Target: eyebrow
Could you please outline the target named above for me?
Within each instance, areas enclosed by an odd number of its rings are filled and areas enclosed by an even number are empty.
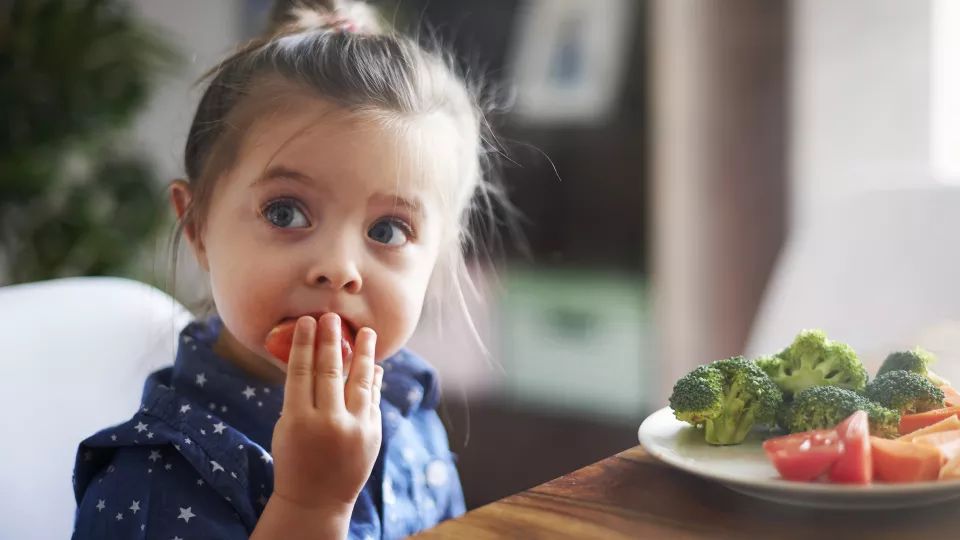
[[[395,193],[381,193],[373,194],[372,199],[376,201],[395,205],[397,207],[402,207],[412,213],[425,214],[425,209],[421,201],[417,197],[407,198]]]
[[[251,184],[254,186],[260,186],[278,180],[291,180],[309,185],[313,185],[314,181],[311,177],[296,170],[281,166],[271,166],[259,177]]]

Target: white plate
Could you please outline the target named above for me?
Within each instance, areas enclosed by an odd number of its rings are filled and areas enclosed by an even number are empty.
[[[640,426],[638,434],[641,445],[655,457],[681,470],[722,484],[735,491],[754,497],[789,505],[830,509],[889,509],[925,506],[960,497],[960,480],[905,484],[887,484],[877,483],[867,486],[842,485],[823,483],[786,481],[781,478],[767,458],[761,446],[767,430],[756,430],[748,436],[743,444],[731,446],[711,446],[705,442],[702,430],[677,420],[670,408],[664,408],[649,416]]]

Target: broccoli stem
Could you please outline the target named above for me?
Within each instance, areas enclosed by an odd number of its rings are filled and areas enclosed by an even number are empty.
[[[746,404],[742,398],[740,387],[735,382],[724,395],[723,412],[717,420],[707,420],[705,437],[707,444],[720,445],[738,444],[743,441],[755,422],[754,412],[752,407],[745,409]]]

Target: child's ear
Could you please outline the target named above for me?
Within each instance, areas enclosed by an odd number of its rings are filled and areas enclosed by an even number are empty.
[[[200,265],[205,271],[209,271],[209,267],[201,235],[197,229],[195,219],[184,220],[192,201],[193,195],[189,184],[182,179],[176,179],[171,183],[170,190],[171,201],[184,233]]]

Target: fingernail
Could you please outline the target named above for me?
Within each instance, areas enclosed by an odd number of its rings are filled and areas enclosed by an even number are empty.
[[[335,336],[339,335],[340,327],[340,319],[338,315],[334,314],[331,314],[324,317],[324,323],[326,330],[330,332]]]
[[[297,322],[297,329],[301,332],[305,332],[311,330],[311,325],[315,322],[311,317],[305,316],[299,318]]]
[[[364,347],[374,349],[376,340],[376,334],[371,328],[365,328],[360,331],[358,338],[362,343]]]

